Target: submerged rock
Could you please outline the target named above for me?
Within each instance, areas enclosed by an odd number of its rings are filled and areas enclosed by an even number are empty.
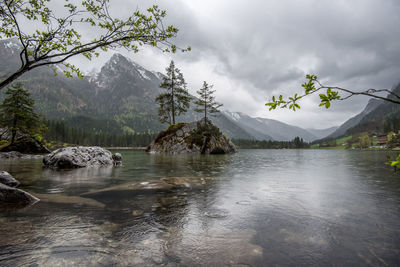
[[[0,184],[3,184],[12,187],[17,187],[20,183],[13,177],[7,172],[5,171],[0,171]]]
[[[190,123],[180,123],[175,125],[171,125],[166,131],[161,131],[153,142],[147,147],[146,151],[152,153],[179,154],[225,154],[237,152],[236,148],[232,142],[223,134],[219,130],[216,126],[211,123],[208,119],[203,119],[199,121]]]
[[[150,180],[145,182],[129,183],[123,184],[102,189],[98,190],[93,190],[83,194],[80,196],[92,196],[104,193],[111,192],[121,192],[125,191],[130,192],[133,194],[141,194],[152,193],[156,191],[160,191],[161,192],[165,191],[180,190],[201,190],[215,179],[211,177],[167,177],[159,180]]]
[[[116,164],[120,165],[121,161],[114,161],[113,156],[111,152],[103,148],[94,146],[95,147],[84,147],[80,146],[78,147],[71,147],[61,148],[56,150],[43,158],[43,162],[45,166],[54,167],[62,169],[69,168],[78,168],[92,166],[104,166]],[[122,160],[121,156],[118,157]]]
[[[11,151],[9,152],[0,152],[0,159],[40,159],[44,157],[43,155],[37,155],[27,154],[23,154],[19,152],[15,151]]]
[[[77,205],[92,206],[90,207],[104,208],[105,204],[102,203],[93,199],[80,197],[78,196],[69,196],[61,194],[36,194],[36,196],[40,198],[43,202],[60,204]]]
[[[39,201],[39,199],[26,192],[22,190],[5,185],[0,183],[0,206],[3,207],[10,207],[17,208],[27,206],[33,204],[38,201]]]

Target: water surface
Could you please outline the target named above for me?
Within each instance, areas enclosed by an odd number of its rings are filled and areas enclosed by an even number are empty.
[[[400,265],[400,175],[384,165],[387,156],[386,152],[376,151],[290,150],[242,150],[237,155],[183,156],[150,155],[140,151],[119,151],[124,157],[124,167],[91,168],[63,171],[43,169],[40,160],[5,160],[0,163],[0,169],[8,171],[21,182],[21,188],[46,200],[21,210],[0,212],[0,266],[95,266],[99,265],[130,266],[156,265],[165,266],[265,266],[269,265],[288,266],[332,265],[337,266],[396,266]],[[213,179],[198,190],[181,189],[168,192],[139,193],[126,190],[107,190],[87,196],[88,192],[139,182],[161,179],[167,177],[208,177]]]

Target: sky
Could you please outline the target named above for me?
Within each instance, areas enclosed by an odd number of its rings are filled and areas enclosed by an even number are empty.
[[[191,46],[192,52],[171,54],[163,53],[156,49],[145,47],[138,53],[118,51],[150,70],[164,72],[171,59],[175,60],[176,65],[184,74],[190,93],[195,94],[204,81],[214,85],[217,100],[223,104],[224,109],[235,112],[243,112],[253,117],[261,117],[273,119],[306,128],[325,128],[339,125],[354,115],[362,111],[368,101],[367,97],[354,97],[349,100],[335,102],[330,109],[320,108],[318,97],[305,98],[300,103],[302,107],[300,111],[280,110],[269,111],[265,104],[272,96],[281,94],[288,96],[302,92],[301,84],[305,81],[305,75],[309,73],[316,74],[325,85],[345,87],[354,90],[361,90],[371,88],[391,88],[400,81],[400,1],[396,0],[220,0],[144,0],[140,1],[110,0],[111,13],[121,17],[127,16],[136,9],[143,10],[155,4],[168,12],[164,24],[172,24],[179,29],[178,37],[172,41],[182,47]],[[112,50],[89,63],[78,57],[72,61],[86,71],[97,69],[112,56]]]

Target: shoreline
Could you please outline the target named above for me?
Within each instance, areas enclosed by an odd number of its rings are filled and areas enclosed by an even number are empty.
[[[145,147],[104,147],[105,149],[110,150],[144,150],[147,148]]]

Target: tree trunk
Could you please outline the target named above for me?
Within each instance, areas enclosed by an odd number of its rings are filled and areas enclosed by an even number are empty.
[[[172,124],[175,124],[175,113],[174,98],[174,86],[173,77],[172,77],[171,81],[171,85],[172,89],[171,87],[172,102],[171,106],[172,110]]]
[[[17,132],[16,129],[12,129],[11,133],[12,131],[12,135],[11,144],[14,144],[16,133]]]
[[[15,138],[17,131],[17,127],[16,129],[17,123],[17,116],[14,115],[13,124],[12,130],[11,131],[12,135],[11,144],[14,144]]]

